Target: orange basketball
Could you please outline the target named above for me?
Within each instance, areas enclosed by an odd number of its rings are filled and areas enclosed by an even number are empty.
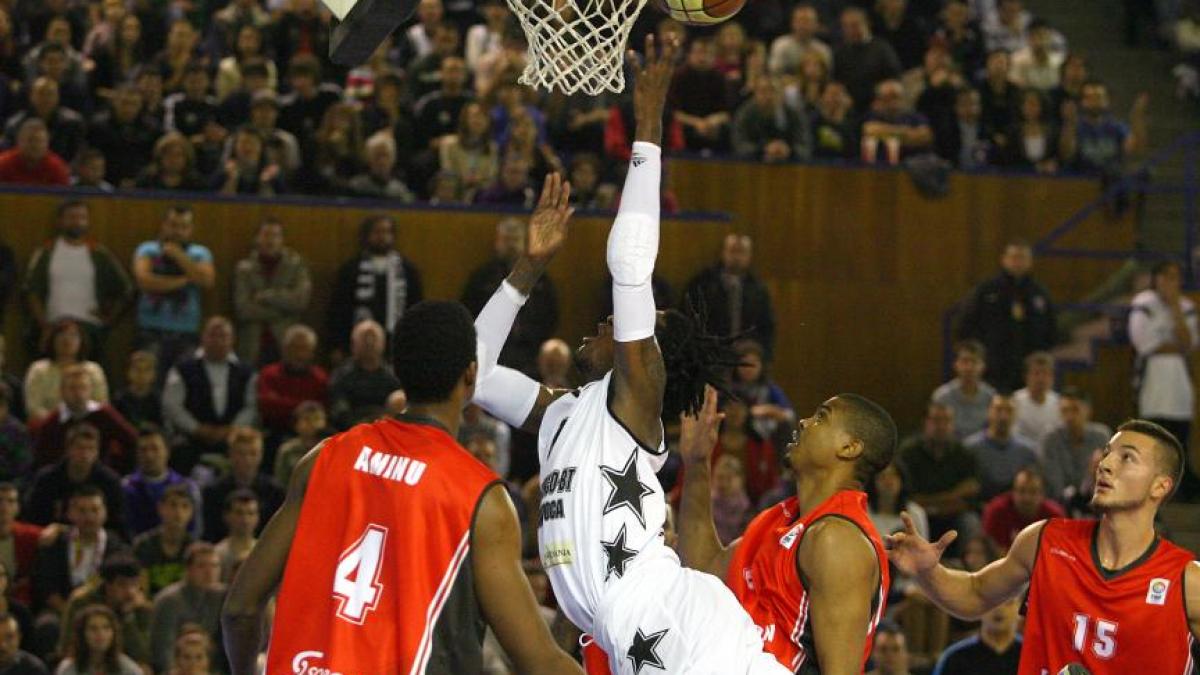
[[[673,19],[683,24],[700,26],[720,23],[734,16],[745,4],[746,0],[655,0],[660,10],[667,14]]]

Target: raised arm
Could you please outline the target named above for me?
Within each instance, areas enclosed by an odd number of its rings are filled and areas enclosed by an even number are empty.
[[[607,263],[613,278],[614,394],[611,405],[614,414],[641,441],[653,447],[662,441],[661,415],[666,376],[662,355],[655,337],[657,314],[652,287],[652,277],[659,246],[662,116],[679,46],[672,38],[658,50],[651,34],[646,39],[644,61],[636,79],[634,95],[636,130],[632,156],[618,213],[609,235],[607,246]]]
[[[878,591],[881,565],[870,542],[857,526],[840,518],[825,518],[817,522],[804,536],[796,557],[797,570],[810,590],[809,598],[813,637],[821,674],[833,675],[856,675],[861,672],[861,660],[871,619],[872,602]]]
[[[939,563],[941,556],[958,534],[953,531],[946,533],[938,542],[930,543],[917,534],[911,518],[905,512],[902,516],[907,531],[886,537],[890,559],[902,573],[915,577],[922,590],[941,609],[961,619],[974,620],[1016,594],[1031,579],[1040,533],[1046,521],[1040,521],[1025,528],[1015,539],[1006,556],[973,573],[948,569]]]
[[[257,672],[257,658],[262,641],[263,616],[266,605],[281,580],[299,519],[303,500],[311,470],[324,443],[322,442],[301,459],[293,472],[285,502],[268,523],[257,543],[233,580],[224,605],[221,618],[225,648],[233,675],[252,675]]]
[[[521,535],[515,510],[503,486],[495,485],[483,496],[472,532],[472,563],[475,574],[476,591],[484,618],[494,631],[498,640],[520,673],[544,675],[583,673],[582,669],[556,644],[550,628],[541,615],[520,561]]]
[[[741,539],[726,547],[722,545],[718,536],[713,518],[710,458],[716,443],[723,414],[718,412],[717,391],[711,387],[706,387],[704,404],[697,417],[685,415],[681,418],[680,450],[685,466],[679,517],[679,553],[684,565],[725,579],[733,552]]]
[[[501,366],[497,362],[518,313],[554,256],[565,243],[570,218],[575,210],[569,205],[570,185],[562,180],[558,174],[552,173],[546,177],[539,203],[529,222],[525,252],[476,318],[478,376],[472,401],[496,417],[513,426],[536,432],[547,407],[565,392],[552,390],[539,384],[519,371]]]

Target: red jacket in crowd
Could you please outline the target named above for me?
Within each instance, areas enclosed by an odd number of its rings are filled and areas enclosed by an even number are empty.
[[[257,384],[257,402],[260,415],[264,426],[273,431],[289,432],[292,428],[292,414],[296,407],[304,401],[311,400],[325,404],[327,400],[328,384],[328,373],[320,366],[311,366],[304,371],[298,373],[289,371],[281,361],[264,366],[259,373]]]
[[[16,147],[0,154],[0,183],[57,186],[67,186],[70,182],[70,172],[67,164],[61,157],[52,151],[48,151],[41,161],[31,164]]]

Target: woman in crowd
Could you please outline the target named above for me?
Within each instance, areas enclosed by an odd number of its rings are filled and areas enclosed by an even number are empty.
[[[314,192],[331,193],[342,192],[346,185],[362,168],[362,158],[361,151],[364,147],[361,122],[357,110],[352,104],[340,103],[328,107],[315,134],[315,150],[312,162],[304,167],[300,172],[306,175],[305,185]]]
[[[122,651],[120,627],[115,613],[105,605],[91,605],[80,611],[75,620],[72,642],[65,658],[56,670],[56,675],[143,675],[142,669]]]
[[[714,452],[714,461],[727,454],[740,459],[744,469],[746,491],[752,503],[757,503],[763,494],[775,487],[780,477],[780,458],[775,444],[768,438],[759,435],[754,428],[748,403],[731,396],[724,401],[723,408],[725,416]]]
[[[530,183],[539,186],[549,172],[563,172],[562,164],[554,150],[545,142],[540,140],[536,123],[524,109],[519,108],[511,112],[509,127],[508,141],[503,147],[501,154],[505,158],[515,155],[526,161],[529,168]]]
[[[146,167],[136,181],[136,187],[143,189],[189,191],[196,191],[204,189],[204,182],[195,169],[195,152],[191,143],[180,132],[168,132],[155,143],[152,163]]]
[[[825,86],[830,81],[829,66],[822,54],[815,50],[808,50],[802,55],[799,67],[799,76],[785,87],[785,99],[788,105],[807,115],[811,115],[816,108]]]
[[[727,453],[716,460],[712,470],[713,519],[719,538],[723,544],[727,545],[739,537],[754,515],[752,504],[745,488],[745,478],[743,465],[740,459]]]
[[[30,421],[38,420],[57,408],[61,400],[61,376],[64,369],[69,366],[79,364],[83,366],[92,383],[92,399],[101,402],[107,402],[109,398],[107,379],[100,365],[83,357],[87,353],[86,338],[77,322],[70,320],[61,320],[50,328],[43,342],[43,347],[46,357],[33,362],[26,372],[24,388],[27,416]]]
[[[234,138],[232,155],[208,183],[211,187],[226,195],[248,195],[269,196],[285,192],[280,165],[269,160],[265,147],[266,143],[260,133],[252,127],[244,126],[237,130]]]
[[[459,117],[457,133],[446,138],[439,148],[440,170],[454,172],[462,178],[466,201],[471,201],[477,191],[491,184],[497,177],[499,165],[499,149],[491,134],[491,120],[481,104],[473,102],[464,106]]]
[[[267,56],[263,53],[263,40],[261,30],[254,25],[246,24],[240,28],[237,36],[235,53],[222,59],[218,65],[214,88],[217,100],[220,101],[241,88],[242,84],[241,67],[248,59]],[[277,70],[274,61],[268,58],[264,58],[268,71],[269,88],[274,90],[277,85]]]
[[[793,406],[781,387],[771,378],[765,360],[765,351],[760,343],[749,339],[739,341],[735,346],[739,365],[735,368],[733,385],[736,394],[749,405],[755,431],[761,437],[773,439],[777,445],[785,445],[796,418]]]
[[[103,98],[107,98],[118,85],[129,80],[134,71],[145,59],[141,21],[135,14],[129,13],[122,18],[115,33],[95,55],[91,75],[92,89]]]
[[[213,640],[202,628],[193,625],[183,628],[174,645],[172,659],[172,665],[169,675],[210,675],[213,671],[211,664],[211,653],[213,649]]]
[[[1001,150],[999,158],[1001,164],[1013,168],[1042,173],[1055,173],[1058,169],[1059,132],[1056,125],[1050,121],[1045,113],[1045,102],[1041,93],[1033,89],[1027,89],[1022,94],[1016,123],[1005,135],[1006,144]]]

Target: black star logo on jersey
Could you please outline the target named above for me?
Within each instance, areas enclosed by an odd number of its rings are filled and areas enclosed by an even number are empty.
[[[633,643],[625,656],[632,661],[635,675],[639,674],[643,666],[649,666],[666,671],[665,665],[656,651],[657,646],[665,636],[669,629],[665,629],[647,636],[638,628]]]
[[[618,578],[622,577],[629,561],[635,557],[638,551],[625,548],[626,538],[626,528],[623,523],[621,528],[613,541],[601,541],[607,557],[606,579],[610,575],[615,573]]]
[[[654,493],[653,489],[639,481],[635,462],[637,453],[636,447],[622,469],[616,469],[602,465],[600,468],[604,477],[613,488],[613,492],[608,496],[603,514],[607,514],[624,506],[629,508],[637,518],[642,527],[646,525],[643,513],[642,502],[643,498]]]

